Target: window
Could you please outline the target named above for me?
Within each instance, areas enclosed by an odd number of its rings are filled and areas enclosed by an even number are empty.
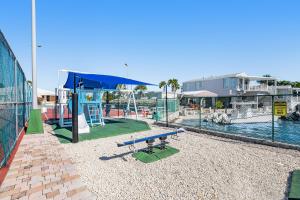
[[[202,81],[195,81],[191,82],[187,82],[183,83],[183,88],[182,86],[183,91],[194,91],[201,90],[202,86]]]
[[[197,83],[196,81],[196,88],[194,89],[198,90],[201,90],[202,86],[202,81],[198,81]]]
[[[50,101],[50,97],[51,96],[47,95],[47,101]]]
[[[182,89],[184,90],[182,91],[187,91],[187,83],[183,83]]]
[[[237,79],[235,78],[224,78],[223,81],[223,88],[226,89],[232,89],[236,88],[237,84]]]

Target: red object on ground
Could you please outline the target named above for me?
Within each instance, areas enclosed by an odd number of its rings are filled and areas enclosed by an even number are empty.
[[[55,119],[59,119],[59,112],[58,110],[55,117],[55,109],[53,108],[48,108],[46,113],[42,113],[42,119],[45,121],[49,119],[50,120]],[[72,115],[71,113],[68,113],[68,109],[66,107],[64,110],[64,117],[65,119],[69,119],[73,116]]]
[[[44,121],[49,120],[55,119],[59,119],[59,112],[57,111],[56,117],[55,114],[55,109],[51,108],[48,108],[46,113],[44,113],[42,114],[42,118]],[[111,109],[110,112],[110,117],[117,117],[119,115],[120,117],[124,116],[124,113],[122,109],[121,108],[118,112],[118,109]],[[72,117],[72,113],[68,113],[68,109],[65,108],[64,113],[64,119],[71,119]],[[131,115],[135,115],[135,112],[131,111],[130,114]],[[103,112],[103,116],[106,116],[106,113],[104,109]]]
[[[18,139],[14,148],[10,155],[10,157],[9,157],[7,162],[6,165],[1,168],[0,169],[0,185],[1,185],[5,178],[11,164],[16,153],[21,142],[23,137],[24,137],[25,133],[25,128],[23,128]]]

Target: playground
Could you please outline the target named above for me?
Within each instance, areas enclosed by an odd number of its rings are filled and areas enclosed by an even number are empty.
[[[88,140],[93,140],[103,138],[111,137],[150,130],[150,127],[146,121],[138,120],[139,116],[134,91],[126,88],[130,85],[153,85],[153,84],[110,75],[91,74],[66,70],[59,70],[59,84],[62,73],[67,75],[66,83],[58,85],[56,92],[58,97],[57,103],[54,109],[44,109],[43,119],[52,125],[53,135],[57,137],[60,143],[76,143]],[[129,147],[133,152],[132,156],[138,160],[145,163],[155,162],[173,155],[179,152],[179,150],[168,145],[167,139],[172,138],[177,138],[179,133],[185,132],[183,130],[176,130],[171,132],[160,134],[156,134],[146,137],[133,138],[130,140],[116,145],[119,147]],[[114,92],[119,94],[117,108],[113,107],[109,102],[109,92]],[[165,110],[159,111],[159,107],[165,103],[161,100],[157,100],[158,104],[156,111],[157,118],[162,118]],[[169,104],[170,110],[176,109],[176,100],[174,100]],[[136,149],[135,145],[139,143],[144,143],[147,147],[140,149]],[[126,104],[122,106],[119,104],[120,100]],[[103,103],[106,96],[105,104]],[[160,141],[159,145],[156,141]],[[142,114],[145,118],[145,113]],[[120,107],[122,108],[120,113]]]
[[[120,90],[117,85],[124,84],[129,84],[151,85],[146,83],[119,77],[81,73],[69,71],[66,83],[58,89],[58,109],[51,115],[59,118],[56,123],[52,125],[53,133],[57,138],[74,163],[83,182],[87,184],[87,188],[100,199],[170,199],[175,196],[182,199],[282,199],[287,196],[290,176],[288,174],[300,165],[299,151],[287,150],[218,138],[211,136],[200,135],[182,130],[157,127],[139,119],[134,92],[129,90]],[[111,108],[109,102],[103,103],[107,91],[123,93],[123,101],[128,103],[120,109]],[[157,101],[157,116],[159,120],[164,120],[164,105],[164,101]],[[173,114],[169,118],[178,116],[178,102],[174,100],[167,104]]]
[[[154,120],[142,118],[138,113],[134,92],[127,89],[120,89],[118,85],[152,85],[144,82],[113,76],[67,71],[67,80],[63,85],[59,85],[56,92],[58,97],[55,109],[48,109],[43,115],[43,119],[49,124],[43,124],[44,134],[25,135],[25,140],[21,143],[19,152],[16,156],[17,160],[12,162],[12,168],[16,171],[9,171],[8,178],[4,182],[2,197],[16,197],[37,195],[38,199],[55,197],[63,199],[120,199],[182,199],[284,199],[288,196],[292,173],[300,164],[300,151],[277,148],[190,132],[183,129],[160,127],[154,125]],[[164,100],[158,100],[156,107],[157,120],[163,120],[175,118],[179,115],[178,101],[174,99],[164,105]],[[119,94],[125,104],[113,109],[105,97],[108,92],[115,92]],[[11,184],[17,184],[25,172],[27,178],[21,180],[25,188],[11,187]],[[167,104],[172,114],[165,116],[165,105]],[[298,195],[299,190],[297,184],[293,184],[295,194]],[[296,172],[294,178],[300,176]],[[37,123],[32,119],[31,124]]]
[[[119,135],[126,134],[143,131],[148,130],[151,128],[149,126],[146,122],[133,120],[131,119],[108,119],[106,120],[105,121],[106,126],[99,126],[91,127],[90,129],[90,133],[88,134],[80,134],[79,137],[79,141],[89,140],[108,137],[111,137]],[[62,128],[56,125],[53,125],[52,127],[54,131],[55,135],[59,140],[62,143],[71,143],[72,141],[72,128],[68,127],[66,128]]]
[[[189,132],[184,133],[177,138],[169,138],[170,145],[180,151],[171,156],[148,164],[139,161],[132,155],[133,151],[126,147],[117,147],[117,143],[122,143],[133,138],[142,138],[174,131],[175,130],[152,126],[151,130],[93,140],[88,140],[75,144],[62,144],[66,152],[73,160],[83,181],[92,192],[96,194],[98,199],[171,199],[175,197],[179,199],[267,199],[282,199],[286,196],[289,173],[298,167],[300,163],[300,152],[291,150],[287,150],[225,139]],[[136,149],[142,149],[146,148],[146,143],[136,143]]]

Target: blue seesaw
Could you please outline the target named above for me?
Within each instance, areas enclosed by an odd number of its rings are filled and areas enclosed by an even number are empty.
[[[136,139],[128,141],[126,141],[122,143],[117,143],[118,148],[119,147],[128,146],[134,147],[132,148],[135,149],[134,145],[137,143],[146,142],[148,146],[147,145],[147,149],[148,153],[153,153],[153,145],[156,139],[159,139],[160,141],[160,146],[159,144],[160,149],[165,149],[167,144],[166,140],[168,136],[174,136],[176,137],[178,133],[181,133],[186,131],[182,128],[180,128],[175,131],[167,133],[160,134],[147,137]]]

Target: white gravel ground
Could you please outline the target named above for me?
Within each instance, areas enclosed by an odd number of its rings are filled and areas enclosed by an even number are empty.
[[[125,147],[118,148],[115,142],[129,140],[133,136],[140,137],[144,135],[151,135],[166,132],[166,129],[154,127],[151,131],[89,141],[81,142],[77,144],[64,144],[65,149],[76,163],[79,173],[89,189],[97,195],[99,199],[106,199],[104,200],[117,199],[189,199],[257,199],[278,200],[285,199],[287,180],[291,171],[300,167],[300,152],[252,144],[194,133],[188,132],[181,135],[178,140],[169,139],[171,146],[178,148],[180,152],[168,158],[149,164],[145,164],[135,160],[131,155],[129,149]],[[145,147],[144,143],[136,146],[139,147]]]

